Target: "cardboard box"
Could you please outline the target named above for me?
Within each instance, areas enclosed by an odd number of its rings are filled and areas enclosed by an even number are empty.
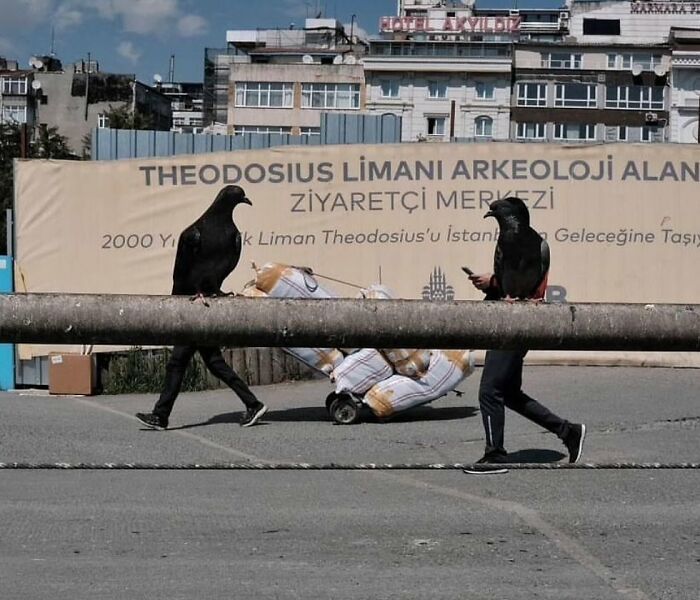
[[[49,354],[49,394],[93,395],[96,385],[96,363],[94,355],[88,355],[65,353],[61,354]]]

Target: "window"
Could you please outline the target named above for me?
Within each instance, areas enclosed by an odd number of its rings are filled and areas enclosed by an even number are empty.
[[[658,128],[655,126],[643,126],[641,129],[641,142],[654,142],[658,131]]]
[[[428,96],[431,98],[445,98],[446,96],[447,87],[446,82],[442,81],[429,81],[428,86]]]
[[[27,122],[27,107],[25,106],[5,104],[2,108],[1,120],[4,122],[25,123]]]
[[[546,106],[546,83],[520,83],[518,85],[517,106]]]
[[[625,126],[619,126],[617,129],[617,140],[620,141],[626,141],[628,138],[627,127]]]
[[[567,139],[582,140],[596,140],[596,128],[594,124],[574,124],[568,123],[566,124],[555,124],[554,133],[554,139],[561,140]]]
[[[26,95],[28,90],[27,81],[27,77],[1,77],[1,90],[3,95]]]
[[[254,107],[265,108],[269,107],[290,108],[293,106],[293,83],[269,82],[236,82],[235,87],[235,106],[240,107]]]
[[[582,54],[566,53],[549,53],[544,55],[543,54],[542,66],[550,68],[571,69],[580,69],[582,65]]]
[[[634,86],[607,86],[606,93],[606,100],[605,104],[606,108],[613,108],[639,110],[663,110],[664,106],[664,87]]]
[[[657,54],[643,53],[622,53],[618,54],[607,54],[607,64],[609,69],[626,70],[631,70],[634,65],[639,65],[643,71],[650,71],[662,63],[662,56]]]
[[[399,97],[399,84],[398,80],[392,79],[388,79],[380,81],[381,91],[381,97],[388,98],[395,98]]]
[[[495,94],[495,87],[493,83],[477,82],[476,85],[476,98],[484,100],[493,99]]]
[[[545,123],[518,123],[516,135],[517,139],[533,139],[537,140],[541,139],[545,139]]]
[[[291,127],[275,126],[264,126],[242,125],[238,125],[234,127],[234,135],[251,134],[287,134],[291,133]]]
[[[359,109],[360,105],[360,88],[359,84],[305,83],[302,86],[302,108],[327,109]]]
[[[320,127],[301,127],[300,130],[300,135],[305,136],[319,136],[320,134]]]
[[[620,35],[620,19],[602,19],[584,18],[583,23],[583,35]]]
[[[446,117],[427,117],[427,134],[430,136],[444,136],[445,132]]]
[[[554,107],[570,107],[595,108],[597,104],[597,88],[595,84],[585,84],[572,83],[568,84],[557,84],[555,87],[555,98]]]
[[[480,116],[475,119],[475,137],[492,138],[493,123],[493,119],[487,116]]]
[[[102,129],[103,128],[109,128],[110,123],[109,116],[103,113],[98,114],[97,127]],[[173,125],[177,125],[184,124],[184,119],[173,118]],[[182,120],[182,123],[177,122]]]

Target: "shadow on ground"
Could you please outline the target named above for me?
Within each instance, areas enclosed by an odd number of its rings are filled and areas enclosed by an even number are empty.
[[[560,452],[549,449],[526,449],[507,454],[508,462],[513,463],[545,463],[558,462],[567,455]]]
[[[363,412],[362,423],[388,424],[395,422],[405,422],[455,420],[469,418],[479,413],[475,407],[441,407],[423,406],[408,410],[387,421],[381,422],[367,410]],[[256,426],[264,425],[271,422],[324,422],[333,423],[325,407],[302,407],[282,410],[270,410]],[[213,416],[205,421],[168,428],[172,430],[182,430],[220,424],[238,424],[243,413],[240,411],[223,413]]]

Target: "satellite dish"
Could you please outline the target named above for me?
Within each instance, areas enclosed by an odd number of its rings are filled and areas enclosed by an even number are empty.
[[[654,70],[655,74],[659,77],[663,77],[667,72],[667,68],[662,65],[655,65]]]
[[[333,64],[341,64],[343,63],[343,59],[342,55],[336,55],[333,60]]]
[[[161,83],[162,81],[162,76],[159,74],[157,73],[153,75],[153,81],[156,83]]]
[[[31,84],[32,89],[36,91],[40,89],[41,89],[42,85],[41,81],[34,79]]]
[[[637,63],[636,63],[632,65],[632,69],[631,71],[633,76],[639,76],[643,72],[644,68],[641,64]]]
[[[355,56],[350,54],[344,58],[345,65],[346,64],[352,65],[356,64],[357,60]]]
[[[40,59],[34,56],[29,59],[29,65],[34,68],[36,69],[40,69],[44,66],[44,62]]]
[[[302,62],[305,64],[310,64],[314,62],[314,60],[312,56],[308,54],[304,54],[302,58]]]

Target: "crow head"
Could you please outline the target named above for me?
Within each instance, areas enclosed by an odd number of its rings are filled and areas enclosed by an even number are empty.
[[[515,197],[508,197],[495,201],[490,204],[490,209],[484,216],[484,218],[493,217],[497,220],[501,229],[510,229],[517,230],[523,227],[529,226],[529,211],[522,199]]]

